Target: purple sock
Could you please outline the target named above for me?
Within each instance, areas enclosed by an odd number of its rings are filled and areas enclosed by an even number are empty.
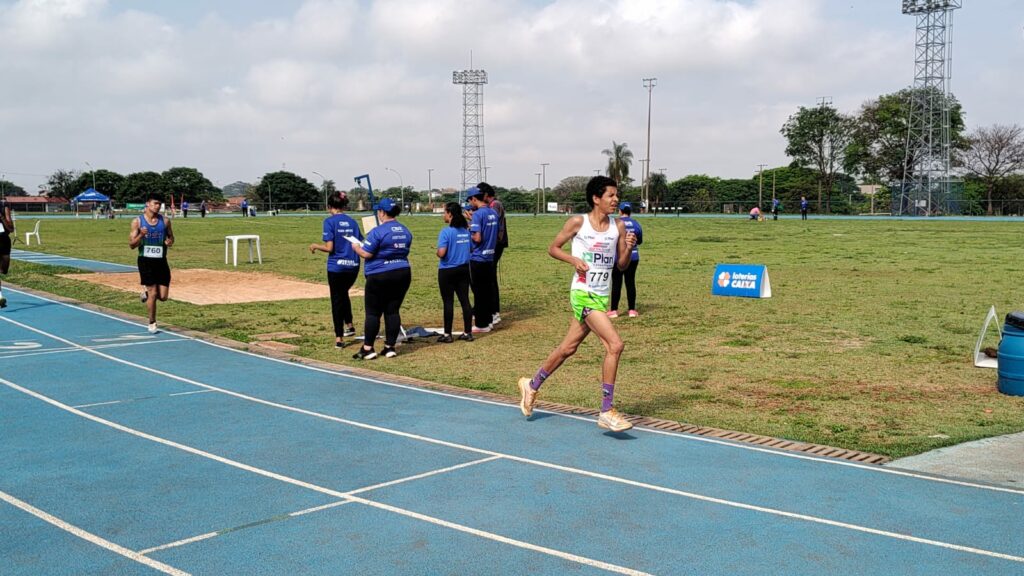
[[[534,391],[537,391],[543,383],[550,375],[547,371],[542,368],[540,368],[531,381],[530,386]]]
[[[611,409],[613,405],[614,384],[602,383],[602,389],[603,395],[601,412],[603,412]]]

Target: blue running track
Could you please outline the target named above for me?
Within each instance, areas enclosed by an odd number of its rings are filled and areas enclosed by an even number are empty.
[[[52,254],[15,249],[12,249],[11,258],[15,260],[48,265],[62,266],[96,272],[137,272],[137,267],[133,266],[85,259],[69,257]]]
[[[605,434],[588,418],[537,412],[528,422],[515,406],[464,398],[376,379],[275,360],[168,333],[148,334],[142,325],[8,288],[9,307],[0,312],[0,570],[5,576],[51,574],[603,574],[847,574],[1024,575],[1024,491],[941,478],[688,435],[642,430]]]

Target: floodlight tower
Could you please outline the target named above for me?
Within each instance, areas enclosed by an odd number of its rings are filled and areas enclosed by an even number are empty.
[[[949,32],[952,26],[953,11],[962,7],[962,0],[902,0],[902,13],[916,16],[915,77],[908,110],[908,134],[905,155],[903,179],[899,190],[894,191],[894,212],[898,214],[925,215],[957,211],[959,207],[951,193],[949,170],[950,166],[950,86],[952,55],[952,44]]]
[[[483,70],[470,69],[453,71],[453,84],[463,84],[463,141],[462,164],[462,187],[460,193],[461,201],[461,192],[483,180],[482,176],[485,162],[483,115],[483,85],[487,83],[487,73]]]

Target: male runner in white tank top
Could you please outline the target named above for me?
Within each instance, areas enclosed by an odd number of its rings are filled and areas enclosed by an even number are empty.
[[[632,249],[636,241],[634,235],[627,232],[622,222],[611,218],[618,208],[617,182],[605,176],[595,176],[587,183],[586,198],[590,213],[570,217],[548,248],[549,255],[573,266],[575,270],[570,289],[570,299],[574,315],[565,338],[549,355],[533,378],[521,378],[518,383],[521,395],[520,407],[525,416],[530,417],[540,385],[570,357],[576,352],[579,345],[592,330],[599,337],[605,349],[601,380],[603,396],[598,426],[616,432],[630,429],[633,425],[613,407],[614,388],[618,364],[624,345],[607,314],[610,297],[611,273],[613,266],[624,271],[629,265]],[[563,245],[572,241],[571,253],[566,251]]]

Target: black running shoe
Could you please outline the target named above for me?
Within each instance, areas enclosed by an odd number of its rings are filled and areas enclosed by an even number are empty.
[[[367,350],[361,347],[357,353],[353,355],[353,359],[362,360],[370,360],[375,358],[378,356],[374,350]]]
[[[355,331],[354,327],[345,327],[343,331],[343,336],[348,337],[355,336]]]
[[[336,341],[335,344],[334,344],[336,348],[342,348],[346,346],[346,344],[342,341]]]
[[[448,334],[446,334],[437,338],[436,342],[439,343],[451,343],[454,341],[452,335]]]
[[[459,336],[457,340],[471,342],[475,340],[471,333],[467,332],[465,332]]]
[[[397,352],[394,347],[386,346],[382,349],[382,354],[387,358],[392,358],[397,356]]]

